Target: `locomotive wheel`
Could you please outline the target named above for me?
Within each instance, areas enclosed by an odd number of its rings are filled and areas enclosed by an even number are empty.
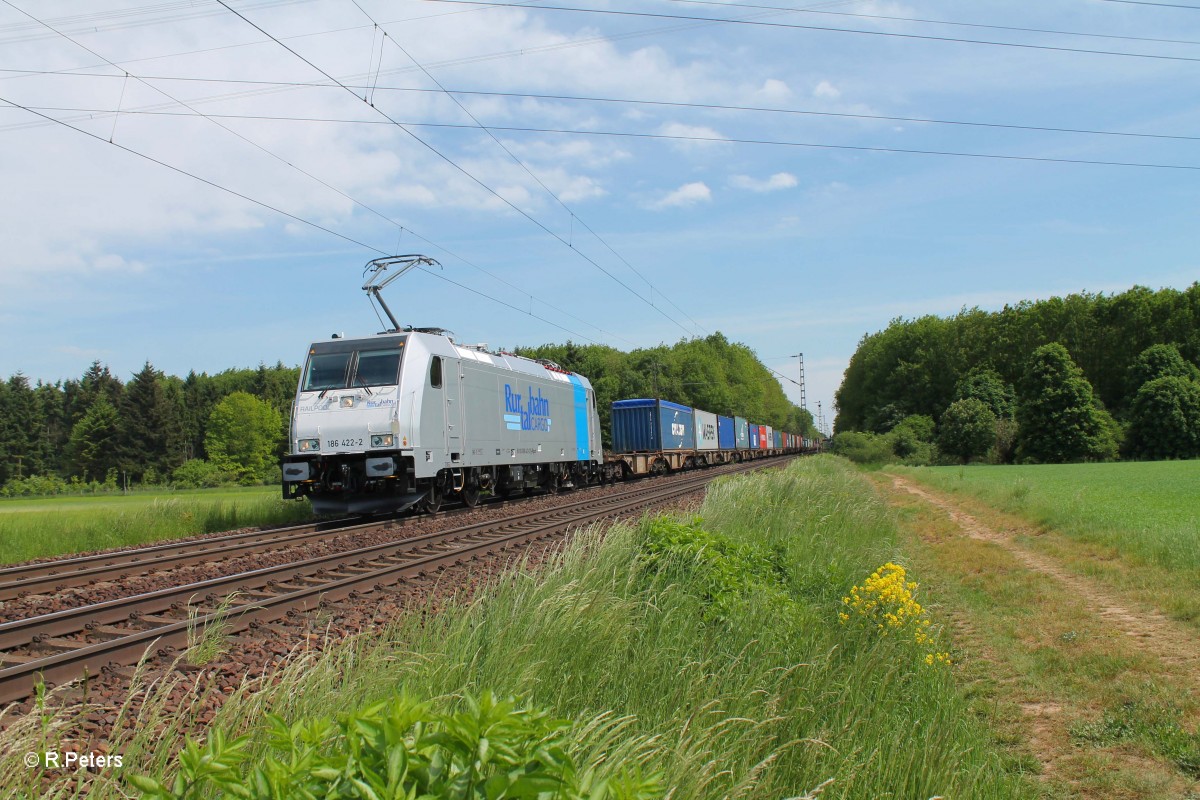
[[[436,513],[442,506],[444,502],[444,498],[439,488],[435,486],[431,486],[423,502],[423,506],[426,511],[430,513]]]
[[[463,487],[460,493],[461,498],[464,504],[469,508],[473,508],[478,505],[480,498],[480,489],[477,484],[469,483]]]
[[[560,487],[560,481],[558,476],[552,475],[547,483],[543,487],[548,494],[555,495],[559,493]]]

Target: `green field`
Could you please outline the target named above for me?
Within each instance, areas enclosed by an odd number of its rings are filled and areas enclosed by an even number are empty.
[[[515,696],[570,723],[568,750],[581,769],[598,778],[622,771],[660,780],[657,797],[796,798],[824,783],[821,799],[954,797],[1007,800],[1037,796],[1021,760],[1003,750],[987,720],[989,712],[959,683],[959,668],[933,661],[929,650],[953,649],[935,616],[929,630],[939,642],[920,642],[904,627],[881,636],[873,618],[860,617],[842,600],[888,561],[903,561],[895,520],[863,476],[842,460],[817,457],[766,473],[721,480],[713,486],[695,518],[646,517],[641,523],[575,535],[562,554],[536,573],[520,571],[497,577],[472,600],[439,602],[438,614],[412,613],[387,631],[377,631],[298,663],[255,695],[242,688],[227,700],[212,724],[230,734],[250,733],[251,764],[289,755],[267,745],[266,710],[294,722],[338,715],[402,693],[444,711],[462,707],[463,695]],[[160,710],[152,697],[144,707],[151,716],[128,729],[131,740],[111,743],[140,774],[166,775],[179,741],[159,732],[189,717],[187,709]],[[43,722],[0,732],[0,747],[22,753]],[[30,769],[0,763],[0,784],[33,789]],[[96,796],[120,797],[117,786],[96,784]],[[337,780],[337,769],[308,777],[313,781]],[[921,603],[935,605],[938,598],[919,593]]]
[[[1087,464],[914,468],[892,467],[887,468],[945,491],[973,496],[993,506],[1058,530],[1082,541],[1103,545],[1169,570],[1200,570],[1200,461],[1132,462]]]
[[[0,565],[63,554],[142,544],[168,539],[244,527],[307,520],[310,516],[308,503],[281,501],[277,487],[246,487],[154,492],[138,492],[125,495],[69,496],[46,498],[0,500]]]

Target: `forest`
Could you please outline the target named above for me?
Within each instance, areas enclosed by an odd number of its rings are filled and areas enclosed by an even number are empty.
[[[941,455],[964,461],[985,456],[994,461],[1054,462],[1127,458],[1194,458],[1200,453],[1200,282],[1182,290],[1139,287],[1112,295],[1083,293],[1008,306],[994,313],[972,307],[946,319],[934,316],[893,320],[886,329],[862,338],[836,394],[838,412],[835,424],[837,435],[858,433],[842,439],[855,447],[893,445],[894,455],[922,462],[929,452],[917,453],[919,443],[940,445]],[[872,441],[867,434],[892,437],[888,443]]]
[[[286,446],[291,405],[299,375],[299,367],[259,365],[256,369],[230,369],[214,374],[191,372],[183,378],[164,374],[148,362],[125,382],[97,360],[77,379],[33,383],[21,372],[0,383],[0,495],[36,495],[168,484],[183,487],[277,481],[277,463]],[[657,396],[723,414],[738,415],[791,432],[815,436],[811,415],[789,403],[776,379],[745,345],[732,344],[720,334],[627,353],[609,347],[562,344],[516,349],[521,356],[548,359],[590,378],[595,386],[606,446],[611,401],[623,398]]]

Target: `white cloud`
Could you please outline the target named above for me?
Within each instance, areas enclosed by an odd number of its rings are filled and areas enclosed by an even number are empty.
[[[664,136],[683,137],[673,143],[677,148],[687,151],[704,150],[715,147],[724,146],[723,142],[727,137],[710,127],[704,126],[692,125],[676,122],[662,124],[658,129],[657,133]]]
[[[817,84],[812,93],[814,97],[834,100],[840,98],[842,92],[826,80],[822,80]]]
[[[712,194],[710,189],[704,182],[691,182],[683,185],[672,191],[649,207],[656,209],[662,209],[672,207],[686,207],[695,205],[699,203],[711,201]]]
[[[730,180],[730,185],[736,188],[762,193],[792,188],[798,186],[798,180],[793,174],[785,172],[778,172],[765,179],[756,179],[746,175],[733,175]]]
[[[761,87],[754,93],[756,98],[761,101],[773,102],[778,103],[792,99],[793,93],[787,83],[781,80],[773,78],[768,78],[763,83]]]

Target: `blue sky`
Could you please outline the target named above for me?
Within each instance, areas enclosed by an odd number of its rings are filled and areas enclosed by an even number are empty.
[[[385,296],[403,323],[452,328],[460,340],[508,347],[569,339],[631,349],[718,330],[751,347],[772,367],[795,377],[794,353],[805,353],[809,407],[832,421],[832,396],[859,338],[898,317],[948,313],[1079,291],[1121,291],[1133,285],[1184,287],[1196,279],[1200,149],[1200,10],[1101,0],[1014,2],[717,2],[573,0],[494,7],[419,0],[228,0],[245,20],[215,2],[12,2],[0,7],[0,242],[0,372],[50,380],[77,376],[96,358],[127,379],[147,359],[170,374],[300,360],[307,342],[335,331],[370,333],[379,327],[360,288],[364,262],[382,253],[426,253],[444,264],[438,275],[413,273],[390,285]],[[916,121],[912,119],[1096,131],[1083,133]],[[242,195],[245,199],[132,154],[132,150]],[[672,17],[717,17],[757,24],[733,24]]]

